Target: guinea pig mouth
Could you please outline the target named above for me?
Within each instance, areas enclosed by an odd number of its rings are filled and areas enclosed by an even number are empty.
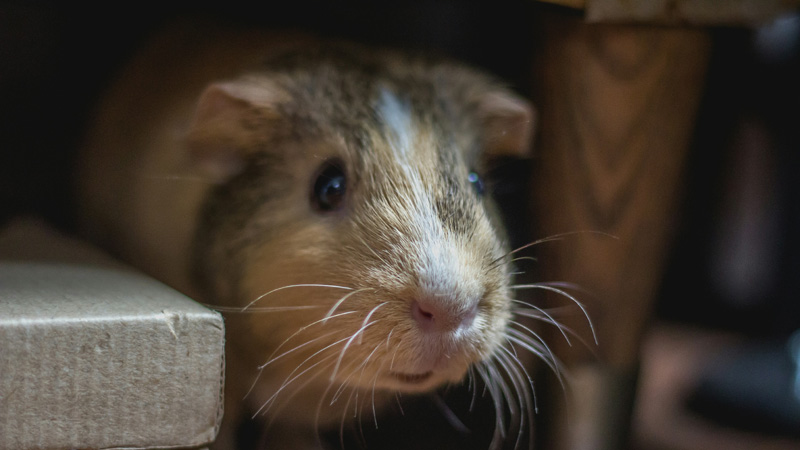
[[[429,371],[424,373],[418,374],[410,374],[395,372],[389,372],[393,377],[399,381],[405,384],[419,384],[424,382],[429,379],[432,375],[434,371]]]

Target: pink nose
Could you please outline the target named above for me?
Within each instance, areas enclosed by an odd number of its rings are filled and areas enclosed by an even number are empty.
[[[477,314],[478,308],[477,302],[470,306],[458,305],[458,307],[441,302],[422,299],[415,300],[411,307],[411,312],[412,316],[422,330],[426,332],[441,332],[455,330],[461,327],[469,326],[474,320]]]

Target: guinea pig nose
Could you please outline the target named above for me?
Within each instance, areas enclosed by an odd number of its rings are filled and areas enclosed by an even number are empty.
[[[465,308],[456,308],[446,304],[448,302],[440,302],[423,299],[417,299],[412,303],[411,310],[411,315],[420,328],[426,332],[440,332],[453,330],[470,325],[474,320],[477,314],[477,302],[470,306]]]

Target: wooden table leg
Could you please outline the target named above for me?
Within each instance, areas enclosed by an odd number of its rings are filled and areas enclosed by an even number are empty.
[[[595,326],[599,345],[595,348],[584,317],[577,315],[563,320],[582,335],[591,347],[556,345],[556,354],[563,359],[574,378],[569,392],[570,404],[554,441],[545,448],[592,449],[624,449],[635,384],[640,340],[651,313],[676,215],[685,158],[693,132],[694,120],[703,89],[710,44],[708,33],[701,29],[631,25],[585,24],[577,17],[546,15],[538,25],[542,34],[534,68],[534,98],[541,116],[534,177],[534,220],[538,223],[537,238],[578,230],[600,231],[616,238],[590,233],[570,236],[558,242],[539,246],[539,263],[544,279],[579,284],[589,294],[578,294],[588,309]],[[549,300],[564,306],[565,300],[554,297]]]

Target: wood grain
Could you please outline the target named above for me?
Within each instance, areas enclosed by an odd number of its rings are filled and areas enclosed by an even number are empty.
[[[587,307],[595,324],[599,346],[572,346],[556,344],[556,352],[572,368],[588,364],[604,382],[587,383],[605,391],[616,382],[630,384],[635,377],[641,338],[651,313],[673,227],[684,164],[703,87],[710,42],[704,30],[658,27],[585,24],[575,17],[548,15],[539,25],[542,34],[534,69],[534,93],[542,116],[532,194],[538,238],[574,231],[590,231],[539,247],[542,278],[579,284],[589,294],[577,294]],[[611,416],[627,414],[630,399],[600,398],[592,407]],[[577,314],[563,320],[580,333],[588,343],[593,341],[585,320]],[[551,304],[564,305],[566,300],[551,296]],[[573,423],[587,412],[574,411]],[[611,427],[624,427],[623,420],[612,421]],[[594,448],[614,448],[598,443]],[[594,421],[595,428],[606,421]]]

